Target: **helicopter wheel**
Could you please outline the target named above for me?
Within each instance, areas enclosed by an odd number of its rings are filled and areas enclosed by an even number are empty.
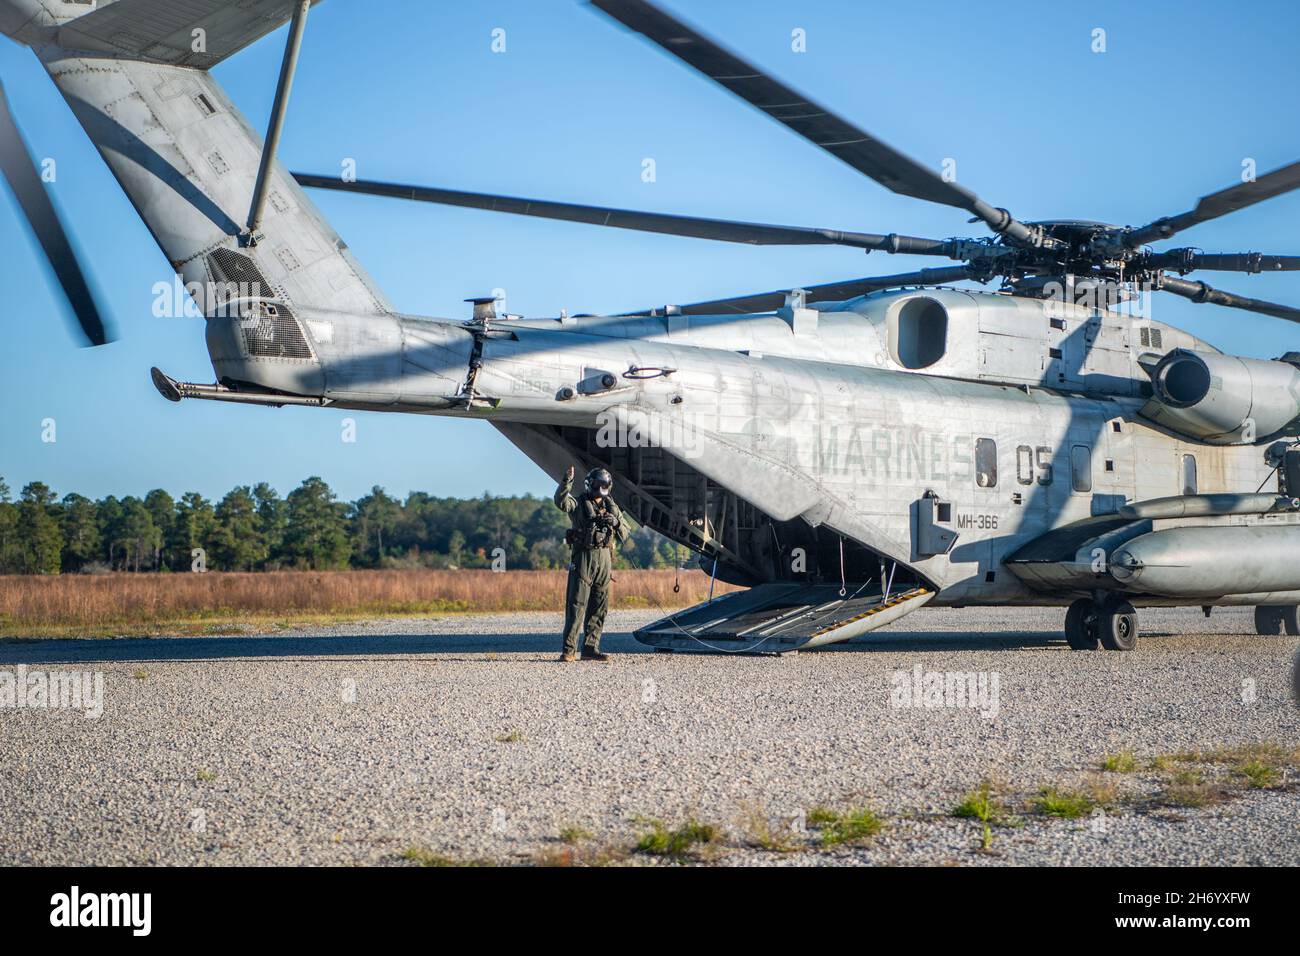
[[[1101,608],[1098,619],[1097,630],[1101,643],[1106,649],[1114,651],[1131,651],[1136,647],[1139,631],[1137,612],[1131,604],[1125,601],[1119,601],[1112,603],[1108,603]]]
[[[1284,634],[1295,635],[1300,634],[1300,607],[1293,605],[1285,606],[1257,606],[1254,610],[1254,620],[1256,633],[1260,635],[1280,635]]]
[[[1065,634],[1067,642],[1073,650],[1097,650],[1100,644],[1097,627],[1099,615],[1096,603],[1092,599],[1083,598],[1075,601],[1068,610],[1065,621]]]

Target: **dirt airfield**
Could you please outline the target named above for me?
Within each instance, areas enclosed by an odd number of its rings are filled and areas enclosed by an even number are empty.
[[[261,635],[0,642],[0,674],[84,674],[89,694],[99,674],[103,708],[0,707],[0,771],[7,784],[0,810],[1,864],[963,864],[1295,864],[1300,858],[1300,717],[1289,686],[1296,639],[1253,635],[1249,609],[1145,611],[1140,646],[1133,654],[1071,652],[1059,634],[1060,611],[922,609],[880,635],[783,658],[651,653],[630,636],[656,612],[614,612],[605,644],[610,663],[557,663],[558,614],[522,613],[386,620]]]

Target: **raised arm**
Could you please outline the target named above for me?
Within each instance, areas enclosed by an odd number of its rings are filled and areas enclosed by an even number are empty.
[[[577,501],[571,494],[575,471],[573,466],[569,466],[554,495],[554,502],[557,508],[568,514],[572,512],[577,506]]]

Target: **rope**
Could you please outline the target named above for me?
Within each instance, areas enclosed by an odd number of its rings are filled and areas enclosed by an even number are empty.
[[[744,648],[729,648],[712,645],[686,630],[677,622],[676,618],[682,611],[674,613],[670,612],[656,601],[652,595],[647,595],[652,603],[682,635],[704,647],[719,653],[732,654],[749,653],[776,635],[769,635],[757,642]]]
[[[839,535],[839,553],[841,577],[841,587],[839,591],[839,597],[844,598],[847,593],[844,551],[843,537]]]

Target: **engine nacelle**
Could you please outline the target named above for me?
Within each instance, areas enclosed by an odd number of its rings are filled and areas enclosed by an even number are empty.
[[[1300,416],[1300,368],[1286,361],[1260,360],[1177,348],[1169,353],[1150,371],[1155,396],[1141,409],[1144,416],[1176,432],[1212,444],[1248,444],[1279,433]]]

